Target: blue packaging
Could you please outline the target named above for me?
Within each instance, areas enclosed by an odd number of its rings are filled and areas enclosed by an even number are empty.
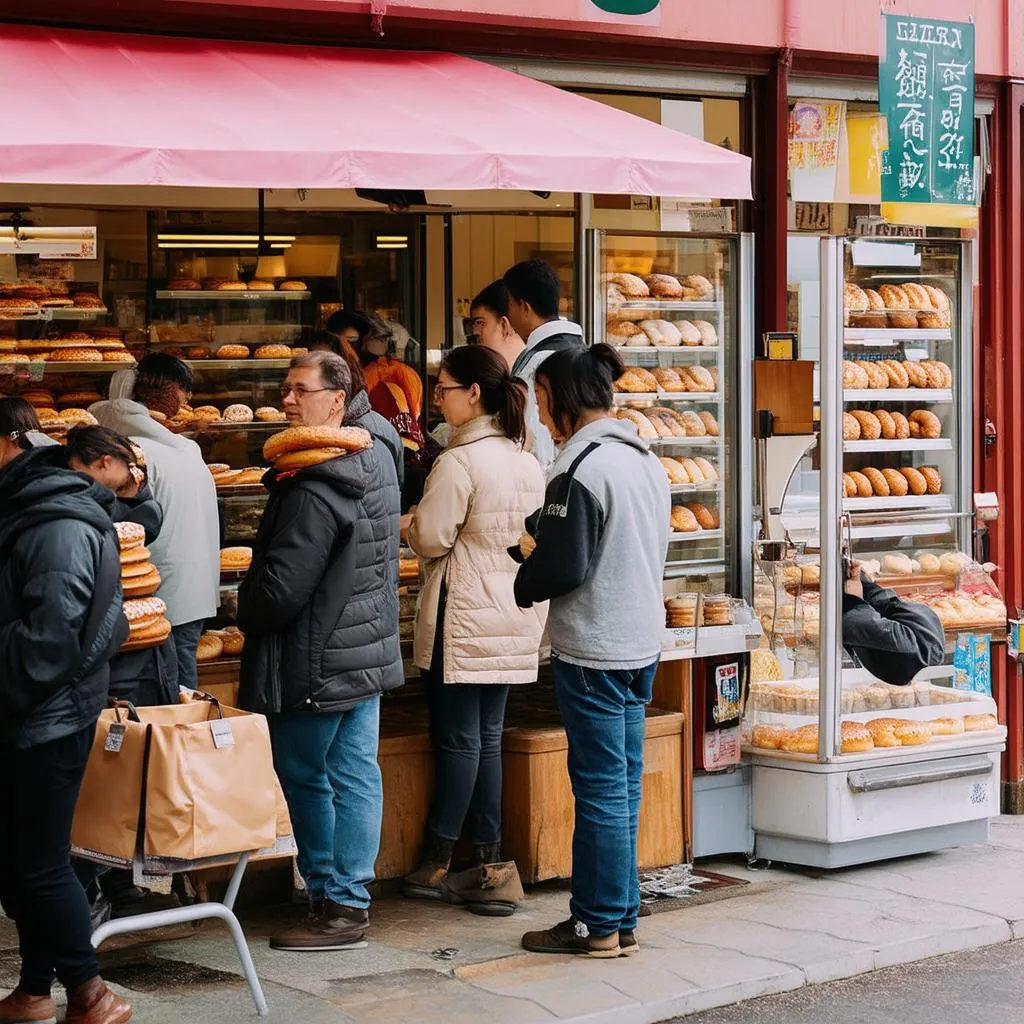
[[[991,648],[991,635],[970,635],[972,659],[971,687],[973,691],[991,697],[992,693]]]
[[[972,681],[972,636],[968,634],[958,634],[955,639],[952,686],[958,690],[972,690],[973,686]]]

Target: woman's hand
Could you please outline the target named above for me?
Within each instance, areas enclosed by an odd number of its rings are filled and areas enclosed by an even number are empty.
[[[863,586],[861,580],[861,572],[862,570],[860,561],[851,560],[848,564],[848,575],[845,585],[845,591],[846,593],[863,599]]]
[[[416,506],[413,506],[408,512],[400,517],[400,537],[403,543],[407,543],[408,539],[408,534],[415,516]]]

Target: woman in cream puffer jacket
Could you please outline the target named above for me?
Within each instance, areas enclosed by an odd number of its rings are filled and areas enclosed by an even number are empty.
[[[417,614],[413,661],[421,669],[430,713],[430,730],[436,758],[436,778],[423,866],[406,880],[406,895],[440,899],[453,847],[468,820],[481,865],[499,861],[501,813],[501,737],[509,685],[536,682],[540,644],[547,608],[519,609],[513,592],[517,566],[506,550],[518,544],[528,516],[540,508],[544,493],[544,476],[536,459],[524,450],[523,393],[510,376],[504,360],[486,348],[474,346],[455,349],[443,362],[434,396],[453,432],[449,446],[437,460],[427,480],[422,501],[410,516],[407,541],[424,562],[424,579]]]

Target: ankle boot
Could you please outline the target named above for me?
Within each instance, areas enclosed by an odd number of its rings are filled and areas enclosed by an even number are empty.
[[[474,848],[476,856],[476,863],[481,866],[491,864],[496,864],[501,862],[501,844],[499,842],[488,844],[476,844]]]
[[[465,905],[473,913],[483,916],[511,916],[524,897],[521,881],[514,861],[483,863],[461,872],[448,874],[443,883],[444,898],[447,902],[457,905]],[[497,847],[487,847],[488,853],[498,855]]]
[[[11,994],[0,1000],[0,1024],[56,1024],[56,1010],[54,1000],[49,996],[30,995],[17,988]]]
[[[98,976],[69,991],[66,1024],[125,1024],[132,1016],[131,1006],[127,1001],[109,989]]]
[[[442,885],[449,872],[455,843],[449,840],[427,835],[420,865],[416,870],[403,879],[402,892],[405,897],[441,901],[444,897]]]

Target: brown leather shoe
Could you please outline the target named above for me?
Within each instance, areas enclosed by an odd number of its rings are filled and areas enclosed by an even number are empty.
[[[131,1019],[132,1011],[130,1004],[108,988],[98,976],[68,992],[67,1024],[124,1024]]]
[[[528,932],[524,934],[521,941],[524,949],[532,952],[558,954],[580,955],[595,958],[618,958],[621,954],[618,931],[606,936],[593,936],[583,922],[570,918],[547,930]]]
[[[271,937],[269,943],[271,949],[293,951],[340,951],[366,948],[367,944],[365,937],[369,927],[368,911],[341,905],[325,899],[319,914],[313,910],[302,923],[295,927]]]
[[[442,885],[446,901],[456,905],[465,905],[473,913],[483,916],[511,916],[525,896],[515,861],[499,863],[489,863],[447,876]]]
[[[27,994],[16,988],[11,994],[0,1000],[0,1024],[56,1024],[56,1006],[51,996],[40,996]]]

